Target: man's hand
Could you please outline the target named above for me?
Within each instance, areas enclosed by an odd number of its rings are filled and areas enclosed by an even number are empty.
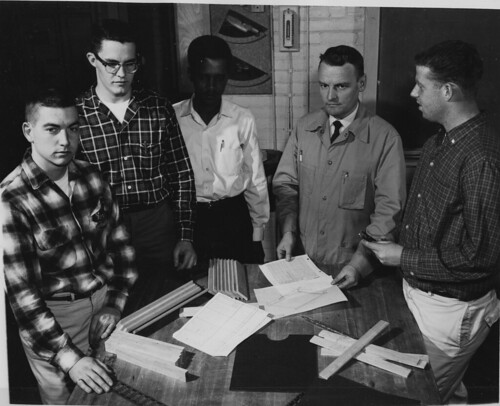
[[[197,256],[193,247],[192,243],[188,241],[180,240],[176,245],[173,252],[174,261],[174,265],[177,270],[191,269],[197,262]]]
[[[367,248],[371,250],[382,264],[388,266],[400,266],[401,262],[401,258],[403,247],[395,243],[389,242],[380,243],[372,242],[368,242],[365,240],[361,240],[361,243]]]
[[[348,264],[349,265],[344,266],[335,278],[331,282],[332,285],[337,285],[341,289],[347,289],[356,286],[361,278],[360,274],[353,266]]]
[[[285,258],[289,262],[292,258],[292,252],[296,242],[296,238],[294,232],[286,232],[283,236],[280,242],[277,247],[277,255],[279,260]]]
[[[87,393],[91,393],[93,391],[98,394],[105,392],[108,392],[113,385],[113,380],[110,375],[112,372],[107,366],[97,359],[90,357],[84,357],[77,362],[69,371],[69,375],[73,382],[74,382],[83,390]]]
[[[92,317],[89,333],[89,342],[92,348],[97,348],[99,341],[105,339],[110,336],[117,324],[121,317],[120,313],[117,309],[110,307],[104,307]]]

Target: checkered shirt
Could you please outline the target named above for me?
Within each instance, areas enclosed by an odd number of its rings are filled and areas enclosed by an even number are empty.
[[[77,106],[80,117],[81,143],[81,158],[97,165],[112,187],[121,207],[129,207],[159,203],[167,198],[173,203],[180,239],[192,241],[193,215],[196,200],[194,178],[188,154],[173,108],[168,100],[146,90],[133,90],[132,97],[125,115],[123,123],[120,123],[104,103],[100,101],[93,87],[77,100]]]
[[[34,162],[29,148],[21,163],[0,185],[2,208],[2,237],[4,272],[7,295],[20,330],[23,341],[29,345],[36,354],[67,372],[83,355],[56,321],[45,302],[55,293],[66,292],[81,294],[94,291],[107,284],[108,290],[104,305],[123,311],[129,291],[137,276],[134,250],[129,243],[129,237],[125,228],[119,220],[118,204],[112,198],[111,190],[96,168],[84,161],[72,161],[69,166],[69,180],[74,189],[70,200],[61,190]]]
[[[500,252],[500,146],[499,135],[489,126],[485,114],[481,113],[445,134],[443,130],[429,139],[424,146],[419,164],[415,174],[403,220],[400,241],[403,248],[401,266],[403,274],[409,284],[422,290],[467,301],[480,297],[493,288],[495,275],[498,271]]]

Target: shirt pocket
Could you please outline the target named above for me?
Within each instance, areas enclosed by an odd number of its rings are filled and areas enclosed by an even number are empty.
[[[311,197],[313,190],[315,180],[316,168],[314,166],[300,162],[299,167],[299,177],[300,193],[302,197],[307,198]]]
[[[40,264],[45,272],[52,273],[57,273],[64,269],[68,269],[74,266],[76,262],[76,252],[70,235],[70,231],[68,227],[64,225],[61,225],[54,228],[43,228],[34,233]]]
[[[220,174],[233,176],[238,175],[242,171],[243,161],[243,151],[242,147],[236,139],[232,143],[228,140],[217,141],[215,155],[215,161],[216,169]]]
[[[364,209],[364,206],[366,193],[367,175],[365,174],[354,174],[346,171],[342,171],[340,187],[339,202],[339,207],[345,209],[357,210]]]

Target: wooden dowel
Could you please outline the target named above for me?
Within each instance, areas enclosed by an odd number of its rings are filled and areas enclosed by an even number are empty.
[[[381,333],[389,326],[388,322],[381,320],[369,330],[353,344],[328,366],[320,372],[319,377],[325,380],[329,378],[334,374],[341,368],[351,359],[356,355],[364,348],[369,344]]]

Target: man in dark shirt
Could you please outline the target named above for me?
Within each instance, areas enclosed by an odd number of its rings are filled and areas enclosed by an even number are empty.
[[[467,392],[462,380],[471,358],[487,336],[491,326],[499,318],[499,307],[494,285],[500,259],[500,142],[498,134],[489,124],[485,113],[480,112],[476,99],[477,83],[482,75],[482,62],[475,48],[461,41],[447,41],[436,45],[416,56],[416,84],[411,93],[416,100],[425,119],[442,124],[442,129],[425,143],[412,186],[402,224],[399,244],[363,242],[383,264],[400,267],[404,279],[403,288],[407,303],[421,329],[443,403],[464,403],[467,399]]]
[[[97,83],[78,99],[77,107],[80,117],[82,158],[97,166],[111,185],[117,198],[137,254],[140,280],[149,279],[143,277],[146,271],[164,272],[171,266],[172,260],[177,269],[188,269],[196,264],[196,255],[192,244],[193,234],[193,211],[196,200],[194,177],[185,145],[171,102],[153,92],[133,86],[134,75],[140,67],[136,47],[136,39],[132,28],[126,23],[116,20],[106,20],[99,26],[95,26],[87,59],[96,72]]]

